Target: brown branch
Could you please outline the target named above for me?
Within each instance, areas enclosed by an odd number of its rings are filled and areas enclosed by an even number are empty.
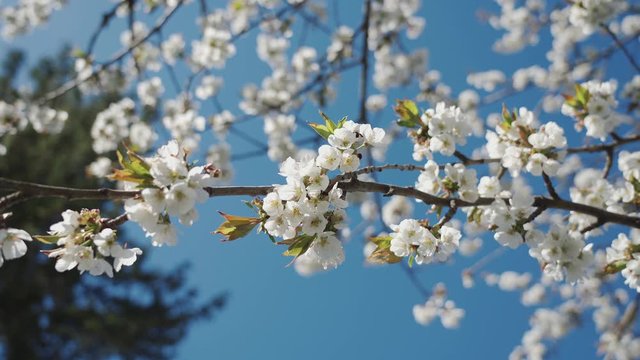
[[[115,228],[123,224],[127,221],[129,220],[128,214],[124,213],[112,219],[103,219],[102,224],[103,228]]]
[[[121,5],[125,4],[129,0],[122,0],[115,4],[107,13],[103,13],[101,21],[99,26],[94,32],[90,38],[87,48],[86,53],[87,55],[91,55],[96,44],[99,36],[106,28],[117,13],[117,11]]]
[[[114,190],[105,188],[99,189],[83,189],[52,186],[0,178],[0,189],[11,190],[24,193],[25,199],[57,197],[70,200],[85,199],[123,200],[133,198],[139,195],[139,191]],[[346,191],[357,192],[380,193],[386,196],[397,195],[418,199],[429,205],[443,206],[459,208],[464,207],[486,206],[491,204],[496,199],[492,198],[480,198],[474,202],[470,202],[455,198],[438,197],[418,190],[413,187],[406,187],[374,182],[365,182],[353,177],[348,181],[340,182],[339,186]],[[610,212],[600,208],[564,200],[537,196],[534,201],[533,207],[552,208],[576,212],[592,216],[606,223],[614,223],[640,229],[640,217],[637,217]],[[211,197],[224,196],[259,196],[268,194],[275,187],[271,186],[223,186],[219,187],[204,188]]]
[[[608,151],[622,145],[640,141],[640,135],[636,135],[624,138],[619,138],[610,143],[594,145],[581,147],[571,148],[566,149],[567,154],[584,153],[591,153],[604,151]]]
[[[602,226],[606,223],[606,221],[600,218],[598,218],[597,221],[587,226],[581,230],[580,229],[580,233],[584,234],[598,228]]]
[[[361,53],[362,51],[360,63],[362,64],[360,82],[360,108],[358,121],[361,123],[368,123],[366,107],[367,90],[368,82],[368,76],[369,40],[369,29],[371,6],[371,0],[366,0],[364,17],[362,25],[363,35],[364,33]]]
[[[605,24],[601,24],[601,26],[605,31],[613,40],[616,44],[622,51],[625,56],[629,62],[636,71],[636,72],[640,73],[640,65],[636,61],[625,45],[611,29]]]
[[[453,201],[450,205],[449,209],[436,225],[433,226],[434,229],[439,229],[453,219],[457,211],[457,207],[456,207],[454,202]]]
[[[544,172],[543,171],[542,176],[542,177],[548,192],[553,199],[560,199],[560,197],[555,189],[551,180],[549,176]]]

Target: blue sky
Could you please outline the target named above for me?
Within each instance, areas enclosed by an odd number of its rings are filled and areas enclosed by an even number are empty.
[[[220,243],[219,238],[209,235],[221,222],[216,210],[242,215],[251,215],[238,198],[216,198],[199,207],[200,219],[192,228],[180,228],[179,246],[149,249],[147,253],[153,266],[169,268],[174,264],[189,261],[192,265],[189,282],[198,288],[202,298],[225,291],[231,294],[229,305],[214,321],[196,324],[178,349],[179,359],[219,358],[224,359],[298,359],[357,358],[386,359],[399,357],[444,359],[459,358],[505,358],[520,340],[532,311],[519,305],[519,293],[504,293],[480,283],[472,289],[462,289],[459,272],[477,260],[458,257],[449,265],[433,265],[420,268],[418,277],[428,289],[438,282],[446,283],[451,298],[467,312],[458,330],[445,330],[437,321],[426,327],[416,324],[411,313],[412,306],[425,300],[410,282],[399,266],[363,267],[362,239],[356,237],[346,245],[346,263],[336,270],[308,278],[299,277],[292,268],[284,268],[290,260],[279,255],[284,250],[274,246],[265,236],[253,235],[233,243]],[[428,47],[429,67],[440,71],[455,93],[467,88],[465,81],[468,72],[499,68],[508,74],[520,67],[546,63],[544,53],[549,40],[544,37],[540,45],[521,54],[502,56],[491,52],[491,45],[500,34],[477,19],[476,12],[480,7],[496,11],[496,6],[490,1],[459,0],[455,1],[426,1],[420,12],[427,20],[426,30],[418,40],[404,42],[411,47]],[[29,35],[16,39],[12,45],[26,50],[32,64],[40,56],[54,54],[66,42],[84,48],[106,2],[94,0],[70,0],[67,9],[54,15],[50,23]],[[224,71],[225,85],[220,101],[236,115],[239,89],[247,82],[259,83],[269,68],[256,58],[254,34],[238,43],[238,52]],[[274,169],[278,167],[264,157],[236,162],[234,184],[262,185],[283,182]],[[594,359],[596,337],[590,323],[567,337],[553,353],[556,359]],[[329,115],[337,119],[345,115],[356,117],[359,70],[343,74],[336,102],[326,109]],[[509,269],[539,273],[538,266],[522,247],[489,264],[485,270],[499,272]],[[198,34],[194,22],[198,6],[185,8],[172,20],[164,34],[181,31],[188,40]],[[118,33],[125,27],[122,20],[119,25],[110,27],[98,44],[98,56],[105,59],[119,48]],[[341,21],[354,27],[358,25],[362,1],[340,1]],[[394,143],[388,158],[397,163],[411,162],[411,146],[406,140]],[[509,106],[535,106],[537,99],[530,94],[506,101]],[[415,174],[392,173],[381,178],[407,184],[415,182]],[[255,149],[230,134],[234,154]],[[629,73],[628,65],[617,55],[611,62],[614,72]],[[415,87],[391,92],[390,101],[415,94]],[[316,109],[307,105],[301,114],[305,121],[317,121]],[[327,46],[322,34],[310,33],[310,44],[322,48]],[[376,125],[386,126],[395,119],[389,108],[378,119]],[[490,238],[485,238],[481,255],[499,246]],[[248,132],[263,125],[258,119],[241,126]],[[136,227],[127,225],[131,235],[142,235]],[[213,110],[205,104],[201,111],[207,116]],[[11,45],[0,41],[0,53]],[[300,128],[297,133],[305,137],[310,133]],[[172,88],[167,84],[167,95],[174,96]],[[221,2],[209,1],[211,8]],[[214,141],[213,136],[207,136],[206,141]]]

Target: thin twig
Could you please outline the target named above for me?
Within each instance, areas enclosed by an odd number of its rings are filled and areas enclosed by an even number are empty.
[[[601,24],[601,26],[605,31],[613,40],[616,44],[622,51],[625,56],[629,62],[636,71],[636,72],[640,73],[640,65],[636,61],[625,45],[611,29],[605,24]]]

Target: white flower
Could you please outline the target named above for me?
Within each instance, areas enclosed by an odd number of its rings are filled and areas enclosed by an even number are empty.
[[[153,230],[152,241],[152,246],[175,245],[177,242],[177,235],[174,227],[170,224],[157,224]]]
[[[263,210],[270,216],[277,216],[282,214],[284,210],[284,206],[277,192],[271,192],[264,198],[263,203]]]
[[[356,140],[356,133],[344,127],[337,129],[333,132],[333,134],[328,137],[328,141],[330,145],[340,149],[348,149],[352,147]]]
[[[364,138],[365,144],[369,145],[374,146],[381,143],[385,136],[385,131],[380,128],[372,128],[370,124],[361,125],[359,131]]]
[[[513,249],[518,247],[523,244],[523,240],[522,235],[513,230],[507,231],[501,231],[497,232],[494,236],[495,240],[503,246],[507,246]]]
[[[145,106],[154,107],[156,106],[158,99],[164,92],[164,88],[161,79],[158,77],[154,77],[148,80],[138,83],[137,88],[137,93],[140,100]]]
[[[118,246],[118,247],[112,250],[111,255],[114,259],[113,266],[116,272],[119,272],[122,266],[130,266],[134,264],[137,259],[137,256],[142,254],[142,250],[138,248],[123,248],[122,246]]]
[[[5,260],[12,260],[24,256],[27,251],[27,247],[24,241],[31,241],[32,239],[30,235],[26,231],[13,228],[8,228],[4,229],[0,229],[0,245],[1,249],[0,258],[0,265],[1,267]]]
[[[322,232],[314,239],[308,251],[315,255],[321,265],[325,270],[331,267],[335,268],[344,262],[344,251],[342,245],[333,232]]]
[[[351,153],[348,151],[342,152],[342,157],[339,168],[344,173],[352,172],[358,169],[360,164],[360,160],[357,154]]]
[[[322,145],[318,151],[318,156],[316,159],[316,165],[328,170],[333,170],[337,169],[340,165],[342,161],[342,155],[340,151],[336,148],[328,145]]]
[[[305,217],[302,223],[302,232],[308,235],[313,235],[318,234],[323,232],[328,222],[323,213],[316,213]]]
[[[217,95],[223,84],[223,78],[208,75],[203,77],[199,86],[195,89],[195,93],[196,97],[202,100],[205,100],[209,98]]]
[[[483,176],[480,180],[478,184],[478,192],[480,196],[485,197],[494,197],[500,193],[501,189],[500,182],[498,178],[494,176],[491,177],[487,176]]]
[[[194,208],[196,200],[196,192],[185,182],[180,182],[172,185],[165,195],[167,212],[172,215],[181,215],[189,211]]]

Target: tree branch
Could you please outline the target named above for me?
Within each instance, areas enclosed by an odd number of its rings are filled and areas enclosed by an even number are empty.
[[[59,197],[70,200],[87,199],[121,200],[133,198],[139,195],[139,191],[116,190],[107,188],[97,189],[83,189],[52,186],[0,178],[0,189],[11,190],[24,194],[20,201],[35,198]],[[426,204],[458,208],[465,207],[486,206],[491,204],[496,199],[492,198],[480,198],[474,202],[465,201],[458,198],[448,198],[435,196],[418,190],[413,187],[406,187],[374,182],[365,182],[353,177],[347,181],[339,182],[338,186],[348,192],[357,192],[380,193],[386,196],[397,195],[408,197],[420,200]],[[640,217],[637,217],[610,212],[600,208],[564,200],[537,196],[534,201],[533,207],[552,208],[576,212],[596,217],[604,223],[614,223],[640,229]],[[221,186],[217,187],[205,188],[211,197],[226,196],[264,196],[275,188],[271,186]],[[0,199],[0,203],[10,196],[15,196],[15,192]]]
[[[92,71],[90,75],[82,78],[74,78],[56,89],[48,93],[38,101],[39,104],[43,104],[60,97],[79,86],[83,83],[96,76],[101,72],[105,70],[115,63],[122,59],[139,46],[145,42],[155,33],[161,29],[183,4],[184,0],[179,0],[176,6],[169,11],[165,13],[165,15],[158,20],[156,24],[147,34],[136,41],[128,47],[122,50],[112,58],[106,62],[98,66]]]

